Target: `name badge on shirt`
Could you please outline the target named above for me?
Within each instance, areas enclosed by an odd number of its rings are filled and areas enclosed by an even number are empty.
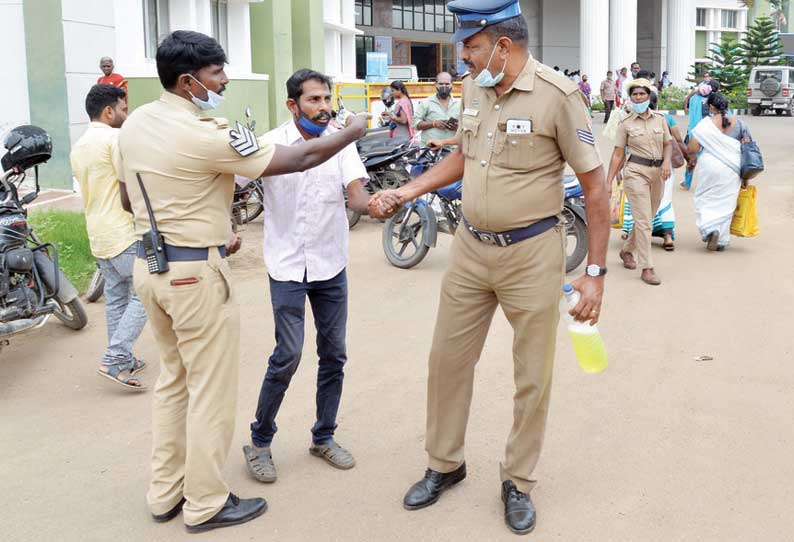
[[[479,115],[479,110],[470,108],[465,108],[463,113],[464,115],[475,116],[475,117]]]
[[[530,134],[532,131],[532,120],[526,120],[508,119],[506,129],[507,134]]]

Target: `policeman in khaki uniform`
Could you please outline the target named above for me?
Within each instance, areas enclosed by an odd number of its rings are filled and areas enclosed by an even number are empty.
[[[224,72],[225,52],[214,39],[196,32],[176,31],[160,44],[157,54],[158,74],[165,90],[159,99],[133,111],[120,134],[118,159],[125,182],[122,194],[135,217],[135,229],[139,239],[152,229],[144,196],[148,195],[158,231],[163,235],[168,263],[168,272],[150,273],[141,242],[134,271],[134,287],[144,303],[161,353],[161,373],[154,392],[152,478],[147,498],[154,521],[169,521],[182,511],[189,533],[242,523],[261,515],[266,509],[265,499],[240,499],[229,491],[221,472],[234,430],[239,360],[239,312],[226,255],[238,250],[241,241],[232,232],[230,215],[235,174],[253,178],[290,173],[319,165],[365,133],[366,118],[356,117],[351,127],[327,137],[291,147],[276,146],[259,139],[239,123],[231,130],[226,120],[200,117],[199,112],[217,107],[228,80]]]
[[[649,285],[661,285],[661,280],[654,271],[651,251],[652,223],[663,196],[665,179],[669,178],[671,170],[672,136],[664,115],[650,109],[651,83],[646,79],[636,79],[627,84],[627,92],[629,96],[632,113],[622,121],[617,130],[614,150],[611,159],[607,181],[610,186],[626,156],[626,147],[630,153],[623,172],[624,189],[630,204],[634,225],[620,252],[624,267],[628,269],[637,269],[637,259],[642,270],[641,279]]]
[[[528,494],[533,485],[531,475],[540,453],[547,413],[565,262],[565,229],[560,220],[563,201],[562,174],[566,160],[577,173],[585,190],[590,241],[588,274],[574,282],[583,300],[572,312],[579,321],[598,320],[603,288],[605,255],[609,231],[608,199],[601,161],[595,147],[588,111],[576,84],[533,59],[527,52],[528,31],[517,0],[457,0],[447,6],[457,16],[458,30],[452,40],[463,41],[462,59],[471,71],[464,79],[459,149],[411,184],[379,197],[382,212],[394,212],[395,206],[463,177],[463,212],[466,224],[457,230],[442,287],[429,365],[426,447],[430,462],[424,478],[412,486],[404,498],[404,507],[412,511],[436,503],[442,491],[466,478],[464,443],[475,370],[495,309],[500,305],[514,330],[513,354],[515,370],[514,420],[500,469],[506,524],[514,533],[528,533],[535,525],[535,511]]]

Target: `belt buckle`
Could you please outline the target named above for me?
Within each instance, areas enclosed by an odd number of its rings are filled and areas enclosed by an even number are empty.
[[[498,243],[495,235],[491,234],[492,233],[480,232],[478,231],[479,240],[484,243],[492,245],[497,245]]]

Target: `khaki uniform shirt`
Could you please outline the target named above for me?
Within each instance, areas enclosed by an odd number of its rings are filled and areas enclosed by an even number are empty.
[[[589,172],[602,164],[596,148],[586,104],[577,84],[530,57],[512,87],[498,98],[493,88],[479,87],[469,76],[463,80],[463,102],[459,133],[462,151],[465,157],[462,206],[465,217],[476,228],[497,232],[523,227],[547,217],[557,215],[562,211],[564,193],[562,175],[566,160],[577,173]]]
[[[615,147],[628,147],[628,154],[652,160],[663,160],[663,145],[672,139],[668,124],[664,115],[651,110],[652,115],[646,120],[634,112],[621,122],[617,129]]]
[[[259,150],[244,157],[231,146],[233,136],[225,119],[198,116],[200,111],[193,103],[165,90],[160,99],[140,107],[131,114],[121,129],[119,143],[121,167],[135,218],[135,232],[139,239],[151,226],[136,176],[139,172],[149,197],[158,227],[166,242],[174,246],[195,247],[221,246],[228,242],[232,234],[231,213],[235,174],[250,178],[258,178],[268,165],[275,150],[275,145],[262,139],[258,139]]]
[[[101,122],[91,122],[88,128],[73,147],[70,156],[73,173],[79,184],[85,211],[86,225],[92,253],[95,258],[110,259],[120,254],[136,241],[133,224],[133,216],[123,209],[120,196],[119,175],[114,166],[114,157],[117,153],[119,130]]]

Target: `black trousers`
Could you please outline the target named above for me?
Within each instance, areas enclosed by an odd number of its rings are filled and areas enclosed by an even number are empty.
[[[615,104],[614,100],[606,100],[604,101],[605,107],[605,117],[604,121],[605,125],[608,122]]]

